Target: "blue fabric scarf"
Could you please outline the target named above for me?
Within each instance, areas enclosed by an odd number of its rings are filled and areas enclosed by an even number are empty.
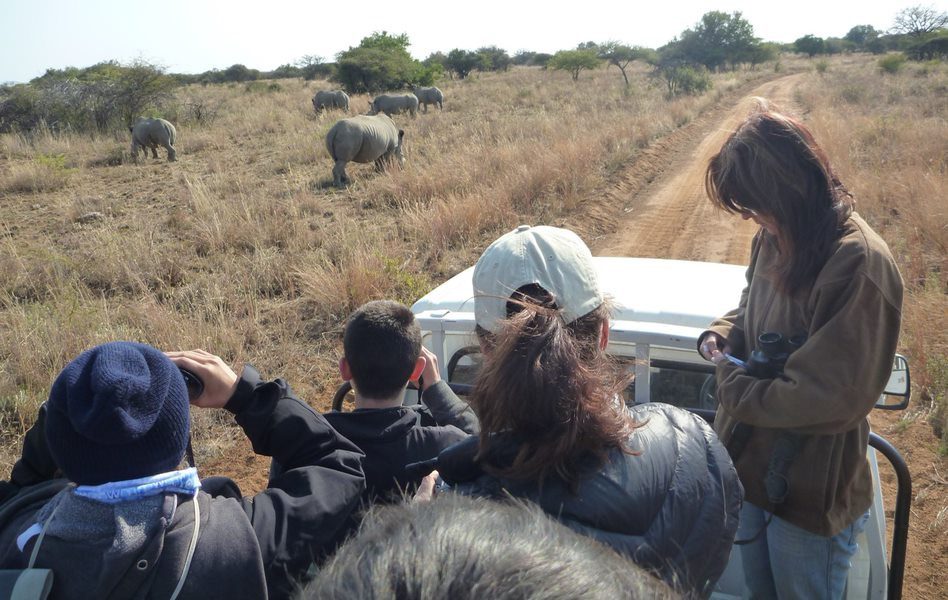
[[[111,482],[94,486],[81,485],[75,488],[74,493],[79,496],[96,501],[108,504],[115,504],[144,498],[165,492],[185,494],[192,496],[196,495],[201,486],[196,469],[192,467],[186,469],[169,472],[141,478],[116,482]]]

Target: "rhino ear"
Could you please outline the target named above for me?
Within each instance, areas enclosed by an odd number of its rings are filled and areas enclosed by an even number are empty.
[[[399,130],[398,135],[399,141],[401,142],[403,138],[405,133],[404,130]]]

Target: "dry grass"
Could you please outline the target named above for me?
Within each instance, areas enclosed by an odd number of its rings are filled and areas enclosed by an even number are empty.
[[[916,410],[929,414],[937,434],[943,438],[943,452],[948,452],[948,332],[944,327],[948,309],[948,139],[948,66],[942,63],[908,64],[897,74],[881,75],[875,63],[868,62],[834,70],[822,77],[812,77],[799,98],[809,111],[807,117],[833,158],[841,178],[857,196],[857,208],[890,244],[906,284],[902,338],[903,349],[912,362],[913,381],[921,392]]]
[[[582,218],[584,204],[636,161],[642,149],[697,117],[747,83],[776,75],[769,69],[715,76],[715,90],[704,97],[667,100],[638,70],[627,93],[616,70],[584,73],[575,84],[567,74],[524,69],[438,83],[446,95],[444,110],[396,120],[406,132],[406,167],[377,175],[370,165],[349,165],[355,184],[345,191],[331,188],[331,162],[323,145],[324,134],[342,113],[313,114],[310,97],[327,82],[281,81],[279,91],[247,90],[245,86],[194,86],[181,90],[177,115],[179,162],[146,159],[140,165],[124,164],[128,143],[125,135],[86,137],[68,134],[0,137],[0,364],[0,422],[8,450],[0,460],[0,472],[12,462],[15,442],[62,365],[84,348],[109,339],[138,339],[162,348],[204,347],[236,364],[251,360],[265,375],[286,377],[315,407],[325,409],[334,386],[339,330],[347,313],[366,300],[388,296],[408,303],[471,263],[482,248],[498,234],[522,222],[557,223]],[[11,174],[34,164],[40,156],[65,156],[66,184],[34,192],[11,187]],[[213,454],[225,452],[232,435],[215,417],[198,417],[197,444]],[[365,110],[367,97],[352,98],[353,112]],[[904,191],[889,181],[886,188],[904,202]],[[878,87],[867,83],[863,93],[874,99]],[[103,218],[87,222],[81,218],[94,210]],[[924,177],[910,177],[904,183],[918,186]],[[938,73],[918,82],[937,82]],[[783,60],[784,73],[795,66]]]

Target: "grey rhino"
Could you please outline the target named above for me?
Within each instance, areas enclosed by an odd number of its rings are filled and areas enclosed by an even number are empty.
[[[341,187],[351,181],[345,171],[346,163],[351,161],[362,163],[374,162],[378,171],[384,170],[385,166],[394,159],[403,164],[402,146],[404,131],[398,129],[391,117],[384,115],[361,115],[340,120],[331,127],[326,136],[326,147],[335,164],[333,170],[333,179],[335,187]]]
[[[340,108],[349,113],[349,96],[342,90],[333,90],[331,91],[318,91],[311,100],[317,113],[326,108]]]
[[[413,88],[413,92],[418,99],[420,105],[424,108],[424,112],[427,112],[429,104],[436,104],[442,111],[444,97],[443,92],[437,87],[418,87]]]
[[[406,93],[407,94],[395,95],[384,94],[376,97],[372,100],[369,114],[374,115],[382,113],[393,115],[405,112],[409,112],[412,117],[415,117],[419,104],[419,100],[414,94]]]
[[[158,158],[157,147],[162,146],[167,150],[169,162],[176,160],[176,152],[174,146],[176,135],[175,127],[169,122],[163,119],[140,118],[129,130],[132,134],[131,153],[134,160],[138,162],[138,150],[140,149],[147,159],[147,148],[151,148],[154,158]]]

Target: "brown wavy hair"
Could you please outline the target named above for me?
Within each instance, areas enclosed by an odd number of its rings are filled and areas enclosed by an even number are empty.
[[[786,293],[792,294],[812,283],[832,253],[836,242],[841,236],[841,226],[852,212],[854,203],[851,195],[836,176],[825,153],[812,134],[802,123],[773,109],[765,99],[758,99],[758,110],[744,121],[709,162],[705,178],[707,194],[713,203],[728,212],[737,214],[756,213],[776,220],[779,257],[775,270],[779,287]]]
[[[521,445],[511,465],[502,467],[484,465],[491,474],[510,478],[542,481],[555,473],[575,491],[582,474],[581,466],[593,456],[603,465],[610,450],[617,448],[634,455],[627,445],[632,431],[638,426],[624,406],[621,394],[630,376],[602,351],[599,344],[602,325],[608,321],[610,310],[609,302],[566,325],[551,295],[535,284],[520,288],[507,303],[508,318],[499,332],[491,333],[481,328],[476,329],[484,352],[484,363],[471,397],[471,404],[480,419],[480,457],[489,454],[492,433],[507,432],[514,434]]]

